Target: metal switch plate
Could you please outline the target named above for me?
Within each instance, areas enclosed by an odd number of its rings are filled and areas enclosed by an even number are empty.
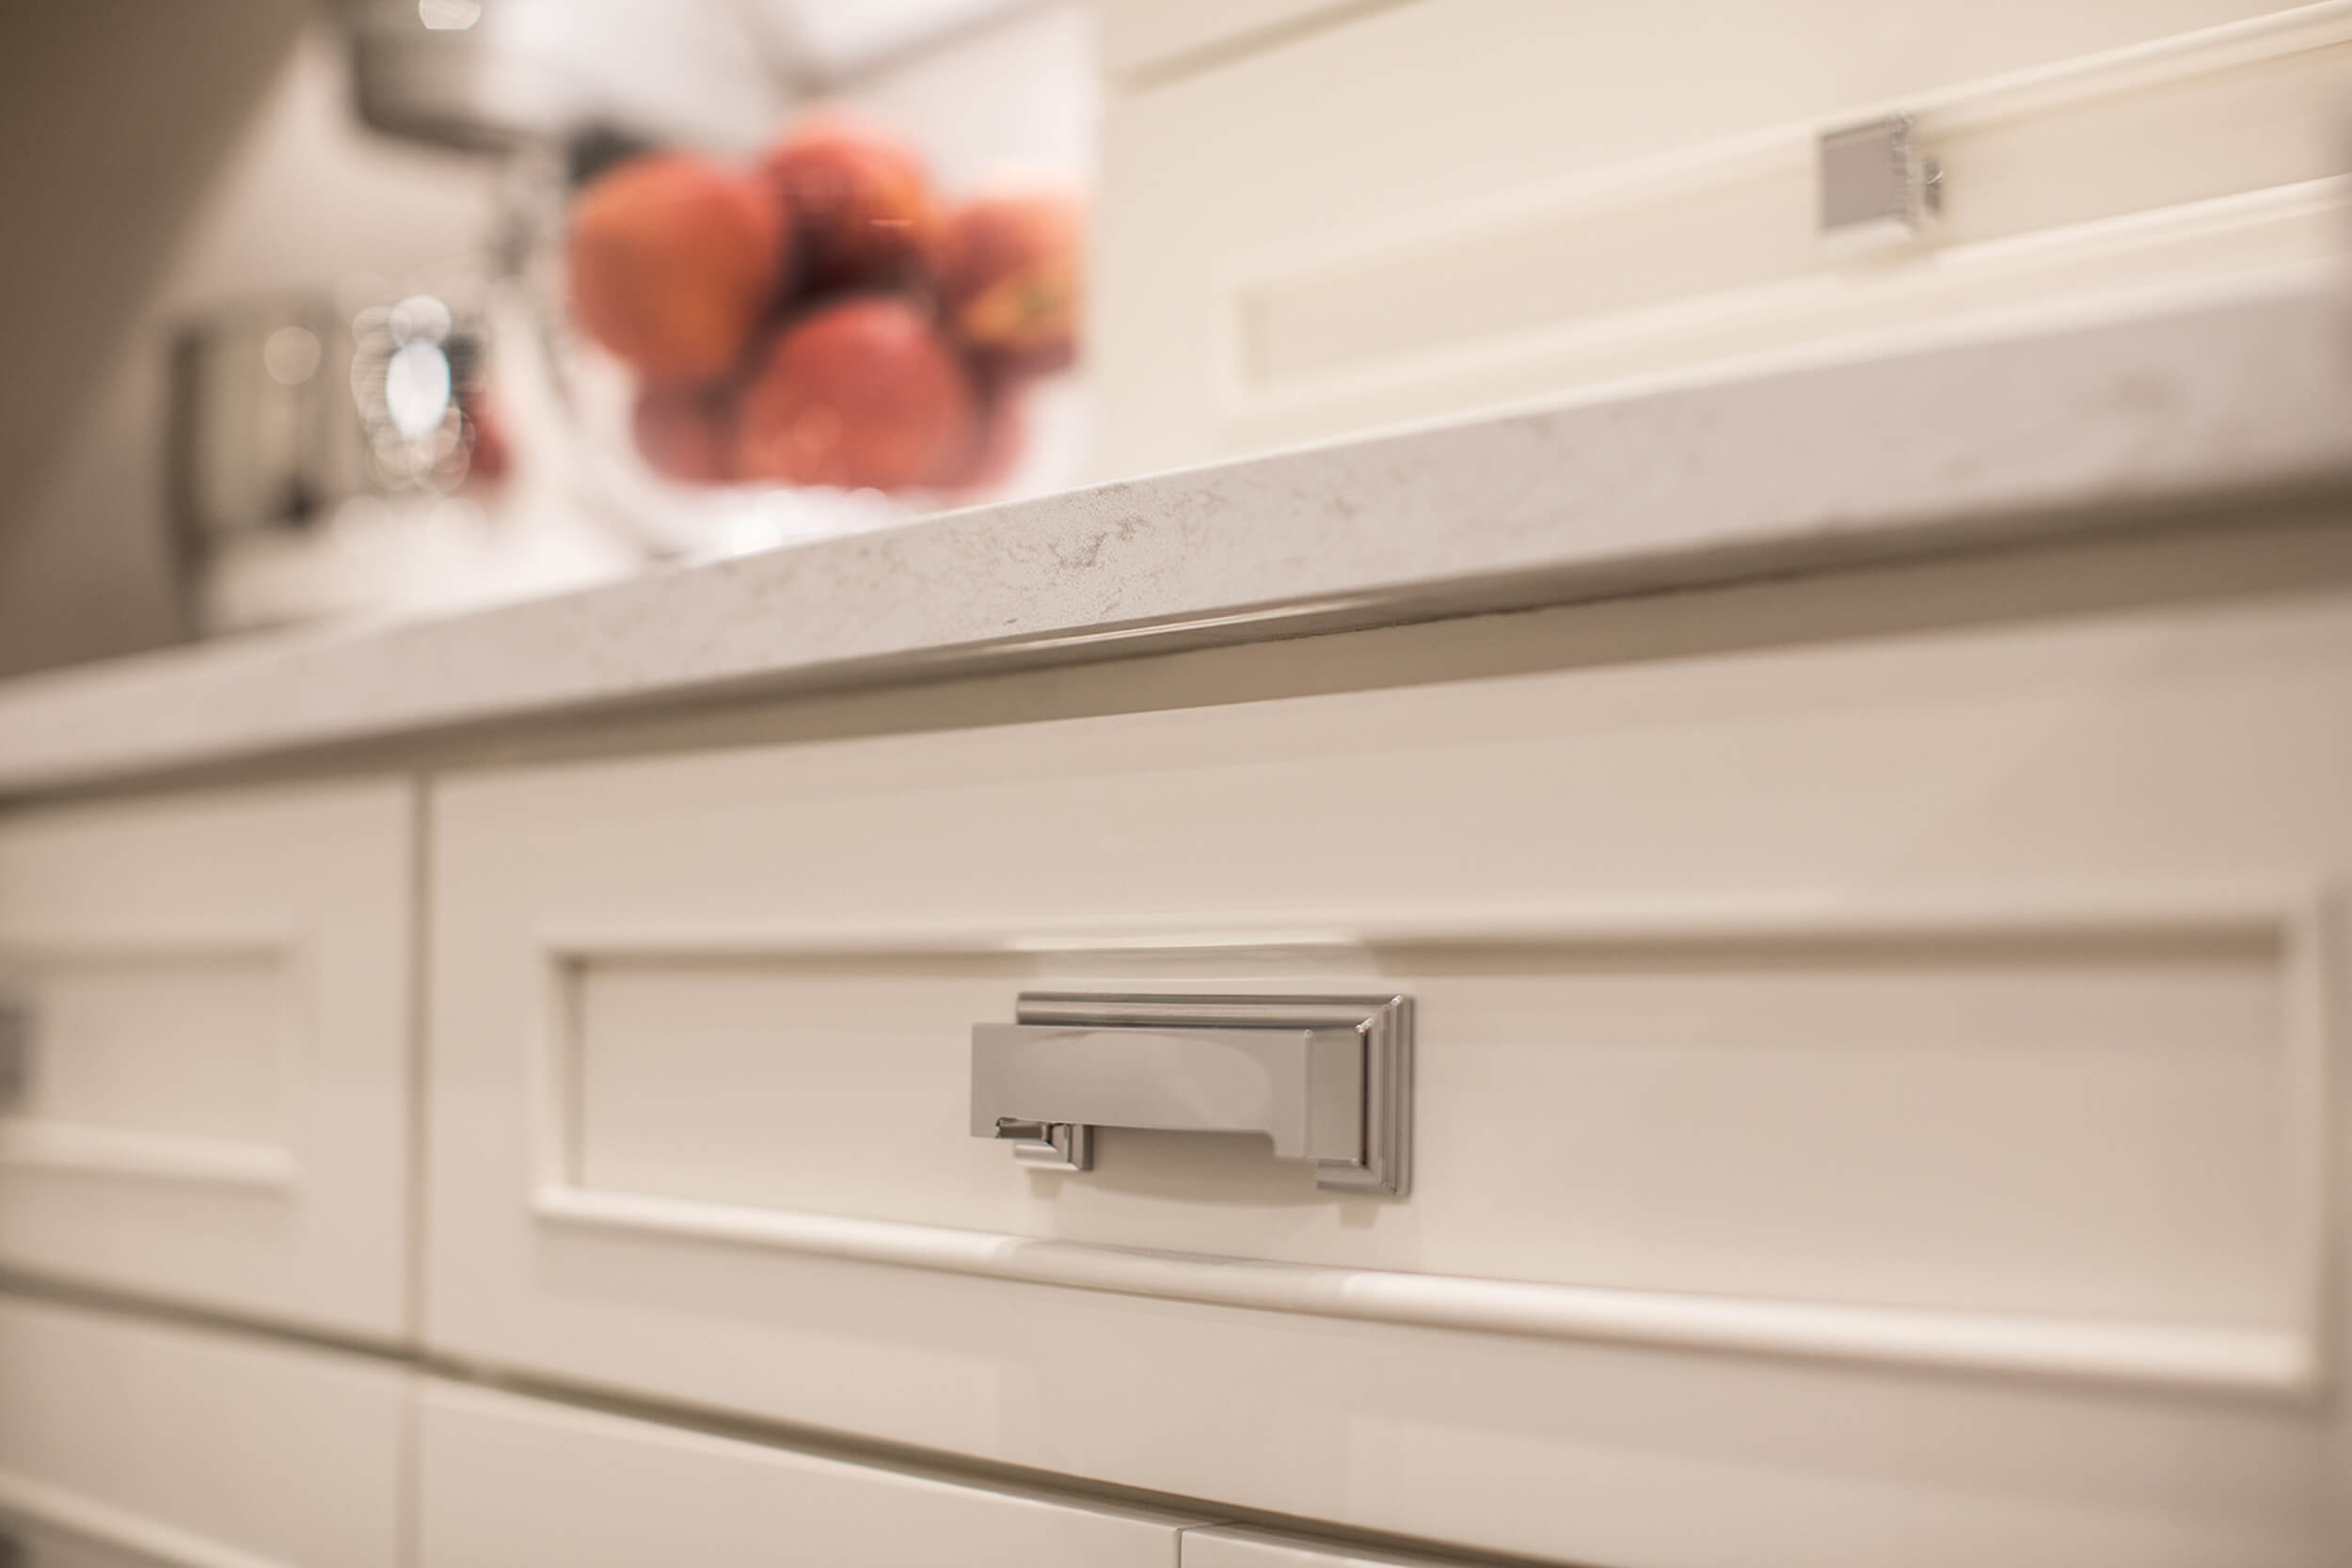
[[[1411,1011],[1407,997],[1279,997],[1038,992],[1019,996],[1015,1022],[977,1024],[972,1037],[971,1134],[1012,1143],[1016,1159],[1040,1167],[1084,1171],[1092,1166],[1092,1129],[1101,1126],[1264,1134],[1279,1157],[1313,1161],[1318,1186],[1336,1191],[1401,1196],[1409,1187]]]
[[[1911,117],[1898,115],[1825,133],[1819,139],[1820,226],[1824,240],[1841,247],[1869,248],[1914,240],[1942,206],[1942,166],[1920,154]]]

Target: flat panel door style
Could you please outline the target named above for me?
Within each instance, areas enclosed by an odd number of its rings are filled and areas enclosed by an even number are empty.
[[[0,1298],[0,1534],[17,1538],[27,1568],[127,1568],[134,1563],[195,1568],[397,1568],[402,1529],[401,1476],[407,1374],[372,1358],[14,1298]]]
[[[413,793],[403,783],[363,782],[30,811],[0,819],[0,1267],[387,1339],[405,1332]]]
[[[1084,1507],[897,1470],[878,1468],[456,1385],[431,1384],[421,1398],[418,1568],[512,1568],[517,1564],[563,1564],[566,1568],[654,1568],[689,1562],[700,1568],[914,1568],[934,1562],[963,1568],[1176,1568],[1178,1520],[1132,1510]]]
[[[759,743],[447,776],[434,806],[430,1341],[448,1353],[809,1426],[1357,1528],[1549,1559],[1684,1568],[2121,1562],[2313,1564],[2345,1537],[2324,1465],[2330,1425],[2334,992],[2344,956],[2330,904],[2352,854],[2352,530],[2249,525],[2239,531],[1950,562],[795,705],[745,722]],[[1373,1057],[1323,1059],[1375,1014],[1409,1026],[1409,1172],[1392,1194],[1360,1179]]]

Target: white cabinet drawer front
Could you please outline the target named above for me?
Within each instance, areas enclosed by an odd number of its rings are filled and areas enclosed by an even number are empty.
[[[1673,0],[1628,9],[1527,0],[1453,0],[1364,10],[1310,35],[1113,98],[1107,109],[1095,341],[1104,375],[1101,471],[1122,476],[1722,359],[2004,309],[2333,258],[2345,212],[2342,105],[2352,77],[2352,12],[2337,3],[2287,7],[2271,0],[2112,0],[2031,8],[1912,4],[1899,29],[1865,0]],[[1819,135],[1900,111],[1944,170],[1942,209],[1921,244],[1857,259],[1820,234]]]
[[[392,1568],[398,1559],[405,1373],[362,1358],[21,1299],[0,1298],[0,1532],[20,1534],[35,1568],[157,1563],[192,1568]]]
[[[723,1568],[809,1563],[834,1568],[906,1568],[931,1562],[978,1568],[1175,1568],[1180,1521],[1135,1511],[1073,1507],[1062,1502],[852,1464],[473,1388],[429,1384],[421,1397],[418,1568],[507,1568],[519,1563],[566,1564],[568,1568],[647,1568],[675,1562]]]
[[[1477,937],[1447,949],[1396,942],[1170,958],[1115,948],[1084,957],[573,958],[551,1075],[579,1113],[560,1212],[596,1215],[595,1193],[961,1227],[1024,1237],[1351,1268],[1933,1307],[2186,1321],[2255,1331],[2296,1323],[2315,1241],[2296,1232],[2292,1183],[2306,1178],[2296,1015],[2314,1003],[2313,929],[2297,908],[2184,905],[2173,925],[2137,908],[2074,915],[2082,928],[2042,928],[2041,911],[1984,911],[1993,929],[1820,930],[1801,915],[1791,930],[1528,933],[1517,948]],[[1330,1200],[1305,1164],[1276,1161],[1263,1140],[1104,1130],[1093,1177],[1038,1175],[967,1132],[969,1026],[1009,1016],[1015,993],[1091,974],[1148,988],[1176,970],[1200,983],[1272,959],[1289,990],[1384,989],[1413,997],[1420,1026],[1420,1189],[1409,1201]]]
[[[390,1337],[404,1331],[412,795],[404,784],[367,783],[34,812],[0,820],[0,982],[14,1021],[8,1087],[0,1102],[0,1265],[360,1333]]]
[[[796,744],[453,778],[437,801],[433,1339],[453,1351],[946,1449],[1418,1536],[1593,1560],[1712,1561],[1695,1526],[1625,1503],[1628,1474],[1755,1509],[1750,1546],[1814,1505],[1944,1531],[1954,1554],[2137,1551],[2179,1527],[2184,1561],[2304,1560],[2327,1259],[2328,890],[2352,862],[2352,599],[2347,542],[2322,531],[1903,573],[1215,655],[936,694],[936,713],[1085,707],[1124,689],[1200,705],[878,735],[848,705],[813,712]],[[970,1026],[1009,1020],[1022,990],[1409,994],[1416,1016],[1414,1188],[1398,1200],[1333,1194],[1249,1137],[1103,1131],[1089,1174],[1032,1170],[969,1131]],[[2238,573],[2318,586],[2227,601],[2190,594],[2076,619],[1987,622],[1974,613],[2067,570],[2175,585]],[[1806,637],[1885,603],[1913,605],[1918,629]],[[2078,1514],[2033,1498],[2038,1465]],[[2183,1484],[2168,1452],[2212,1458]],[[1451,663],[1459,678],[1375,684]]]
[[[40,1071],[29,1070],[9,1114],[31,1121],[263,1146],[281,1140],[285,1117],[280,1068],[297,1022],[292,956],[261,943],[246,951],[29,960],[19,991],[38,1018]]]

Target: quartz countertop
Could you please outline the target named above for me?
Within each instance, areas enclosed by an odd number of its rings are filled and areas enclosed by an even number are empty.
[[[479,611],[339,631],[272,634],[0,681],[0,794],[16,796],[365,742],[707,698],[834,686],[1686,586],[2020,538],[2133,526],[2253,496],[2352,494],[2352,322],[2331,277],[2302,269],[2203,289],[1977,320],[1586,391],[1558,403],[970,510]]]

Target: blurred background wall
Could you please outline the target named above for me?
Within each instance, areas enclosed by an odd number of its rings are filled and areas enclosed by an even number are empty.
[[[0,324],[8,365],[0,379],[0,674],[158,645],[183,636],[162,516],[166,341],[175,317],[219,298],[427,263],[471,245],[489,221],[497,173],[485,160],[370,135],[347,110],[342,49],[330,18],[303,0],[186,5],[174,0],[82,0],[0,5]]]
[[[416,31],[421,0],[9,0],[0,6],[0,676],[164,645],[196,635],[175,571],[167,488],[170,346],[175,327],[203,313],[281,292],[335,290],[358,277],[392,279],[485,253],[501,230],[507,163],[497,151],[438,147],[370,129],[355,109],[350,45],[354,28]],[[943,183],[963,186],[995,167],[1037,165],[1074,176],[1090,163],[1094,139],[1090,18],[1082,0],[421,0],[481,20],[471,61],[431,63],[465,108],[513,121],[491,131],[548,137],[580,121],[606,119],[728,154],[756,147],[798,103],[832,98],[897,127],[921,146]]]

